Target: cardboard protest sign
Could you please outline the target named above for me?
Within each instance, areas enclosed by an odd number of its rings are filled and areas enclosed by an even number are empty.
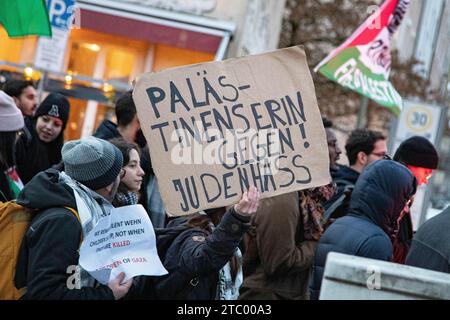
[[[156,276],[163,275],[168,273],[162,264],[157,253],[156,243],[156,239],[152,224],[144,208],[140,205],[132,205],[113,209],[110,215],[103,217],[86,237],[81,245],[79,262],[81,267],[88,272],[101,283],[105,284],[117,277],[120,272],[125,272],[125,281],[135,276],[142,275],[152,275]]]
[[[230,205],[237,202],[250,185],[256,186],[264,198],[303,189],[324,185],[330,182],[328,149],[325,132],[316,100],[314,87],[303,48],[294,47],[263,54],[222,61],[192,65],[143,75],[136,84],[133,95],[142,129],[149,145],[153,169],[157,177],[160,190],[167,212],[172,215],[185,215],[205,209]]]

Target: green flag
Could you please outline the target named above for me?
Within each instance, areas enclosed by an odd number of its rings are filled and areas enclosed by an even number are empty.
[[[391,55],[390,51],[392,38],[395,31],[399,26],[411,0],[386,0],[381,7],[360,26],[347,41],[330,53],[315,69],[330,79],[392,110],[398,116],[402,107],[402,98],[389,80],[389,75],[391,67]]]
[[[0,23],[6,30],[9,37],[20,37],[30,35],[52,36],[52,32],[45,0],[0,0]]]

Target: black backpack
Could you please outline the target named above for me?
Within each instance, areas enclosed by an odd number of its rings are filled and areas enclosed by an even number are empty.
[[[355,185],[347,180],[338,179],[334,181],[339,189],[343,189],[342,193],[325,211],[324,215],[324,219],[325,223],[331,218],[336,211],[345,212],[348,210],[350,201],[351,195],[354,189]]]

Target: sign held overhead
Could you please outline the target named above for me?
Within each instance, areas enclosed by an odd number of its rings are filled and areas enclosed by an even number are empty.
[[[264,198],[299,190],[324,185],[330,182],[328,149],[325,132],[318,107],[313,83],[302,47],[292,47],[264,54],[170,69],[143,75],[136,84],[133,95],[142,129],[149,144],[152,162],[166,210],[170,215],[184,215],[210,208],[226,206],[236,203],[250,185],[256,186]]]

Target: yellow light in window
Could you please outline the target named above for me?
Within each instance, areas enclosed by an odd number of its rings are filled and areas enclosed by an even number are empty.
[[[30,80],[34,81],[38,81],[41,77],[41,73],[37,70],[36,70],[30,65],[29,65],[24,69],[23,73],[26,80],[30,81]]]
[[[72,83],[72,81],[73,79],[71,74],[67,74],[65,77],[65,82],[67,85],[71,85]]]
[[[100,46],[94,43],[95,44],[87,43],[83,43],[82,46],[83,47],[87,49],[95,52],[99,52],[101,48]]]
[[[103,92],[105,93],[109,93],[113,91],[114,89],[115,88],[111,85],[105,82],[103,85]]]
[[[31,67],[29,66],[24,69],[24,75],[27,80],[31,80],[33,77],[34,69]]]

